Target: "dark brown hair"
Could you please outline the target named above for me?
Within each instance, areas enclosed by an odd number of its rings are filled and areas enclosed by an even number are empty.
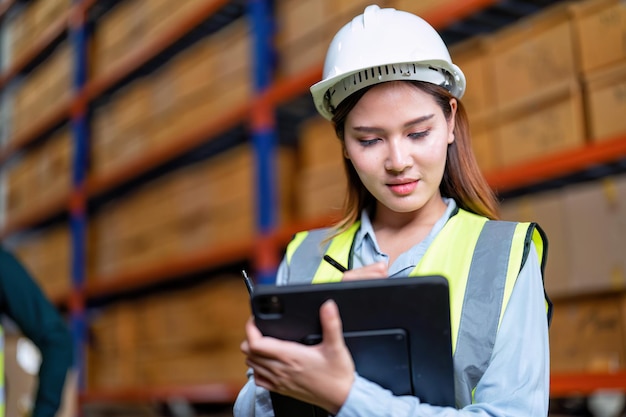
[[[462,209],[493,219],[498,219],[498,204],[495,194],[486,181],[479,168],[472,150],[468,119],[461,101],[457,100],[458,104],[456,110],[454,131],[455,139],[448,147],[446,164],[440,188],[441,196],[453,198]],[[350,160],[345,158],[344,165],[348,180],[348,190],[344,205],[344,216],[335,225],[338,233],[346,229],[358,219],[363,209],[374,210],[376,201],[360,180]],[[360,90],[351,95],[338,105],[332,120],[337,137],[344,143],[345,122],[349,113],[368,90],[371,86]],[[405,81],[411,83],[424,92],[432,96],[444,113],[445,118],[449,121],[452,116],[450,101],[454,97],[445,89],[432,83],[416,81]]]

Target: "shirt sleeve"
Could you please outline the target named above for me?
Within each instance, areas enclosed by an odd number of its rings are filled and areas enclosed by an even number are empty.
[[[239,393],[233,408],[233,417],[274,417],[274,412],[269,391],[255,385],[252,368],[247,371],[248,381]],[[283,259],[278,268],[276,279],[276,285],[284,285],[288,284],[289,267],[285,259]]]
[[[47,299],[27,271],[12,254],[0,248],[0,304],[4,313],[13,320],[27,338],[31,340],[40,350],[42,359],[38,377],[38,385],[32,417],[51,417],[55,415],[60,405],[65,378],[73,359],[72,342],[69,331],[63,319],[55,308]]]
[[[392,416],[397,417],[508,416],[513,417],[546,416],[548,411],[549,391],[549,354],[548,331],[542,278],[534,244],[533,249],[519,275],[502,321],[495,343],[490,364],[475,390],[475,402],[459,410],[449,407],[439,407],[421,403],[418,398],[410,396],[395,396],[389,391],[361,377],[357,378],[346,401],[336,417]]]

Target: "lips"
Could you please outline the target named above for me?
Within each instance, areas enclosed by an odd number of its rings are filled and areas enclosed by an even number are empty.
[[[418,182],[417,180],[409,180],[401,182],[387,184],[387,186],[394,194],[404,196],[402,195],[407,195],[413,192],[417,186]]]

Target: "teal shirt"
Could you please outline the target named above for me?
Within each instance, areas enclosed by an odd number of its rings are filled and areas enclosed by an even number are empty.
[[[65,378],[68,370],[72,365],[73,357],[72,339],[67,326],[64,320],[56,309],[48,300],[28,272],[11,253],[0,247],[0,312],[13,320],[25,336],[31,340],[41,351],[42,362],[39,372],[38,385],[32,417],[54,417],[60,405]]]

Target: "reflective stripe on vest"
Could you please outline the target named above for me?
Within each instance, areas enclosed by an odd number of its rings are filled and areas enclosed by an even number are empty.
[[[535,243],[541,264],[543,264],[545,249],[542,237],[535,224],[495,221],[460,209],[448,221],[435,238],[418,264],[411,272],[410,276],[438,274],[449,280],[452,347],[454,358],[456,399],[459,407],[472,403],[473,391],[489,364],[498,329],[518,275],[529,251],[531,241]],[[298,277],[290,274],[289,283],[315,283],[341,281],[342,273],[331,267],[321,260],[324,254],[328,254],[345,265],[349,265],[352,245],[359,223],[322,246],[321,242],[328,237],[328,229],[305,232],[294,240],[288,248],[287,262],[298,266]]]

